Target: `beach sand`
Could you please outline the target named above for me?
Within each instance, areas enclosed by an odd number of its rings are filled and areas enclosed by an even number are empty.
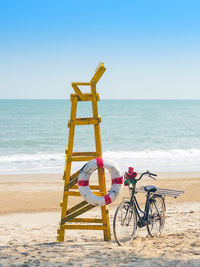
[[[59,204],[62,197],[63,184],[62,175],[57,174],[9,175],[1,175],[0,178],[0,247],[0,264],[4,266],[115,266],[200,266],[200,173],[159,173],[157,182],[147,179],[143,180],[139,185],[152,184],[156,184],[158,187],[178,189],[186,192],[177,199],[171,198],[166,199],[167,206],[165,227],[161,237],[148,238],[146,229],[138,229],[136,239],[127,247],[119,247],[114,240],[113,235],[111,241],[104,243],[102,231],[82,231],[76,230],[66,231],[66,240],[63,244],[55,242],[60,218],[60,211]],[[116,207],[123,198],[129,195],[127,188],[123,188],[119,198],[110,207],[110,220],[111,224]],[[88,217],[98,217],[100,214],[100,208],[96,207],[88,213]],[[144,198],[144,194],[137,194],[141,204]],[[72,199],[69,204],[72,205]],[[75,201],[79,201],[78,197]]]

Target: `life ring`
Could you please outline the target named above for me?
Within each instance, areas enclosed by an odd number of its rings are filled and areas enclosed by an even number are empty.
[[[80,193],[85,200],[89,203],[99,206],[104,206],[109,204],[115,200],[118,196],[121,189],[121,187],[123,183],[123,177],[120,170],[119,169],[112,161],[108,160],[104,160],[101,158],[97,158],[90,161],[84,165],[79,174],[78,179],[78,186]],[[112,185],[107,195],[99,197],[94,195],[91,191],[89,185],[89,179],[91,175],[97,168],[106,168],[108,171],[111,177],[112,181]]]

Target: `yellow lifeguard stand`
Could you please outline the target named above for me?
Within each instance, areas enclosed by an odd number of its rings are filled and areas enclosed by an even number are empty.
[[[84,230],[103,230],[104,236],[104,240],[108,241],[111,237],[110,232],[109,214],[107,206],[101,207],[101,218],[76,218],[80,215],[95,207],[94,205],[90,204],[86,201],[83,201],[68,209],[68,196],[79,197],[81,196],[77,185],[78,177],[80,170],[73,174],[71,174],[71,168],[72,162],[85,161],[89,161],[98,157],[102,157],[102,147],[100,129],[101,118],[98,114],[98,108],[97,101],[100,101],[99,95],[96,91],[96,85],[106,69],[104,63],[100,63],[97,68],[95,73],[90,82],[83,82],[71,83],[76,94],[71,94],[70,100],[71,102],[71,111],[70,120],[68,123],[69,131],[68,142],[68,146],[66,150],[66,155],[65,168],[63,177],[64,181],[64,185],[63,200],[60,205],[62,209],[60,225],[58,231],[57,241],[64,242],[65,230],[81,229]],[[73,152],[73,148],[75,129],[75,125],[94,125],[94,131],[96,152]],[[93,117],[87,118],[76,118],[77,104],[80,101],[92,101],[92,107]],[[90,188],[96,196],[101,196],[106,195],[106,186],[104,169],[100,168],[98,170],[98,179],[99,185],[90,185]],[[83,93],[78,86],[90,86],[91,90],[91,93]]]

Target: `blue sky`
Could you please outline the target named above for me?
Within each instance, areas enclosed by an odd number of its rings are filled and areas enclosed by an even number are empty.
[[[128,1],[124,0],[118,1],[86,1],[58,1],[18,0],[14,1],[2,0],[0,6],[0,98],[40,98],[61,99],[68,98],[72,90],[70,85],[72,81],[89,81],[99,61],[104,61],[107,70],[99,84],[99,92],[102,98],[161,99],[200,99],[200,1],[163,1]]]

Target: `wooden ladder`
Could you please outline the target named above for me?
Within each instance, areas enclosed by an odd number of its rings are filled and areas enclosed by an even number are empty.
[[[102,149],[100,127],[101,118],[98,114],[98,108],[97,101],[100,101],[99,95],[96,91],[96,85],[99,80],[105,71],[104,63],[100,63],[96,70],[96,71],[90,82],[82,83],[71,83],[76,94],[71,94],[70,100],[71,102],[71,111],[70,120],[68,123],[69,131],[68,142],[68,146],[66,150],[66,157],[64,173],[63,177],[64,183],[63,201],[60,204],[62,209],[61,216],[61,220],[58,231],[57,241],[64,242],[65,233],[65,229],[99,230],[103,230],[104,236],[104,240],[107,241],[111,239],[110,229],[109,214],[107,206],[101,206],[101,218],[76,218],[80,215],[90,210],[96,206],[90,204],[85,200],[68,209],[68,196],[80,197],[81,196],[77,185],[78,177],[80,170],[71,175],[71,170],[72,162],[85,161],[89,161],[98,157],[102,157]],[[75,129],[75,125],[94,125],[94,131],[96,152],[73,152],[73,148]],[[76,118],[77,108],[77,103],[80,101],[92,101],[92,107],[93,117],[89,118]],[[104,169],[100,168],[98,170],[98,179],[99,185],[90,185],[90,188],[96,196],[101,196],[106,195],[106,186]],[[91,93],[82,93],[79,86],[91,86]]]

